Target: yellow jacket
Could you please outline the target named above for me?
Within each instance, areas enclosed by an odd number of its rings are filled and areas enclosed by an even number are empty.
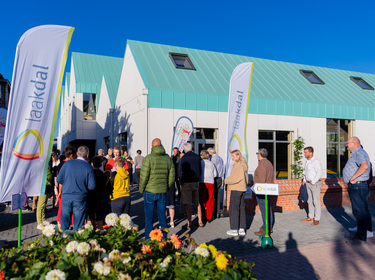
[[[120,168],[116,170],[116,175],[114,179],[112,197],[111,195],[111,200],[114,200],[118,198],[126,196],[130,196],[130,191],[129,187],[130,183],[129,176],[129,172],[127,171],[123,168]]]

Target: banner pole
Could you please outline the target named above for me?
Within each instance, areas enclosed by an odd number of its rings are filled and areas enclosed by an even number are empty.
[[[21,216],[22,212],[21,208],[19,208],[19,212],[18,227],[18,247],[21,247]]]

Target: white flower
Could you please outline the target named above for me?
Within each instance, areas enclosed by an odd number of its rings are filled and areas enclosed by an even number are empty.
[[[194,254],[200,255],[204,257],[208,257],[209,255],[210,254],[208,249],[203,247],[197,247],[194,252],[196,253]]]
[[[78,247],[79,243],[76,241],[72,241],[68,243],[66,247],[67,254],[68,253],[72,253],[76,251]]]
[[[120,222],[121,226],[123,226],[125,229],[130,230],[132,229],[133,225],[133,223],[130,216],[127,214],[121,214],[119,218],[120,218]]]
[[[35,244],[33,243],[31,243],[29,247],[31,249],[35,247]]]
[[[120,254],[120,251],[116,249],[114,250],[109,253],[109,259],[111,260],[116,256]]]
[[[118,215],[114,213],[111,213],[107,215],[105,219],[106,224],[110,226],[116,226],[118,217]]]
[[[166,268],[170,262],[171,262],[172,258],[171,256],[168,256],[158,265],[164,268]]]
[[[89,252],[91,248],[89,244],[85,242],[81,242],[81,244],[80,242],[77,248],[78,253],[82,255],[88,255],[88,251]]]
[[[51,239],[49,243],[50,243],[50,246],[53,246],[54,244],[54,243]]]
[[[97,240],[95,239],[94,239],[90,241],[89,242],[92,247],[98,247],[99,246],[100,248],[100,245],[99,245]]]
[[[93,230],[93,226],[92,225],[87,223],[88,224],[85,224],[84,228],[87,229],[89,229],[91,232]]]
[[[129,274],[125,274],[119,273],[118,278],[118,280],[132,280],[132,278]]]
[[[94,264],[94,266],[93,271],[97,272],[97,273],[105,276],[109,274],[111,270],[111,267],[109,266],[104,265],[104,263],[100,261]]]
[[[42,231],[42,234],[47,237],[49,237],[55,234],[56,230],[55,229],[55,225],[51,224],[46,226],[45,226]]]
[[[122,261],[124,265],[128,264],[131,260],[131,257],[126,257],[128,258],[124,258]]]
[[[81,235],[82,233],[83,235],[84,231],[85,230],[81,229],[76,232]]]
[[[64,232],[62,235],[62,238],[68,238],[70,236],[68,234]]]
[[[53,279],[61,280],[65,280],[66,278],[65,273],[63,271],[56,269],[50,271],[46,274],[45,279],[48,280],[55,280]]]

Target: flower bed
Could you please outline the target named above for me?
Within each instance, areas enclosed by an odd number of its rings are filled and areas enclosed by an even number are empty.
[[[182,241],[174,234],[168,239],[162,239],[166,232],[156,229],[150,233],[151,240],[143,240],[139,238],[137,226],[132,222],[130,216],[123,214],[119,217],[113,213],[106,216],[107,229],[94,231],[92,226],[88,224],[78,231],[60,231],[53,225],[48,225],[43,229],[42,240],[37,239],[21,248],[4,249],[0,251],[0,279],[20,278],[31,279],[165,279],[255,279],[252,270],[253,264],[240,260],[236,260],[225,252],[219,251],[212,245],[201,244],[199,247],[190,236],[186,235],[186,240]]]

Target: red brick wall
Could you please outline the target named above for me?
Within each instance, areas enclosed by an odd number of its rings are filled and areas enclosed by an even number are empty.
[[[269,196],[270,201],[274,212],[292,211],[302,209],[307,207],[307,203],[302,203],[298,198],[301,185],[302,184],[300,179],[292,179],[290,180],[277,180],[274,182],[279,184],[279,196]],[[322,179],[321,198],[321,207],[345,205],[350,205],[350,201],[347,190],[347,185],[342,178],[329,178],[325,179]],[[253,192],[253,198],[245,200],[246,213],[250,214],[259,213],[259,208],[257,204],[255,196]],[[371,195],[369,199],[369,203],[375,203],[375,187],[374,182],[371,185]],[[229,209],[230,191],[227,191],[227,209]]]

